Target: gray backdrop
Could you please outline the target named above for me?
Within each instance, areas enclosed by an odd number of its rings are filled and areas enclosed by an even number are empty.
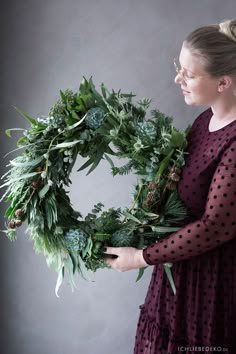
[[[14,127],[26,127],[27,123],[14,111],[13,106],[19,107],[34,117],[46,114],[58,97],[59,90],[68,88],[77,89],[83,75],[88,78],[92,75],[97,87],[102,81],[110,88],[132,91],[140,97],[153,98],[153,105],[162,111],[173,116],[177,127],[182,128],[192,121],[203,108],[187,107],[179,90],[173,81],[174,77],[173,58],[177,56],[183,39],[188,32],[201,25],[218,22],[236,15],[236,5],[234,0],[177,0],[64,0],[20,0],[9,0],[1,6],[0,22],[1,50],[0,60],[1,118],[1,175],[9,158],[3,159],[4,154],[15,147],[17,134],[11,139],[4,136],[4,129]],[[0,293],[1,310],[0,323],[0,354],[132,354],[136,327],[139,311],[139,305],[143,303],[152,271],[151,266],[140,282],[135,284],[136,272],[119,273],[109,270],[103,270],[96,273],[91,283],[77,277],[77,289],[73,294],[67,282],[61,287],[59,300],[54,293],[56,274],[48,269],[43,256],[34,254],[33,246],[22,227],[16,242],[11,243],[3,235],[0,239],[1,254],[0,259],[1,288]],[[97,201],[104,201],[106,206],[128,206],[131,200],[132,185],[135,180],[133,176],[112,178],[108,166],[104,164],[88,177],[74,173],[70,196],[74,205],[85,215]],[[4,229],[3,212],[5,206],[1,205],[1,229]]]

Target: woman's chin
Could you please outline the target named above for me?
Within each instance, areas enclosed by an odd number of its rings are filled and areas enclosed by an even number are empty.
[[[194,105],[194,103],[189,97],[185,96],[184,99],[186,104],[189,105]]]

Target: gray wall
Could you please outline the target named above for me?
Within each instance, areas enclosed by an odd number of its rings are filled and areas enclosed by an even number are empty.
[[[82,76],[90,77],[92,74],[97,87],[102,81],[110,88],[136,92],[138,98],[145,97],[153,98],[154,106],[174,117],[176,126],[182,128],[192,121],[202,109],[185,106],[180,90],[174,85],[173,57],[178,56],[182,40],[189,31],[203,24],[213,23],[236,16],[236,5],[234,0],[177,0],[83,0],[40,0],[8,0],[1,8],[0,20],[1,32],[0,78],[1,140],[1,175],[9,158],[2,159],[4,154],[15,147],[16,138],[6,138],[3,132],[5,128],[26,126],[22,118],[18,116],[12,107],[20,107],[33,116],[45,114],[58,97],[59,89],[71,88],[77,89]],[[16,242],[11,243],[3,235],[0,239],[0,278],[1,282],[0,299],[1,306],[0,327],[0,354],[132,354],[134,339],[139,310],[139,305],[143,303],[151,274],[151,266],[139,283],[135,283],[137,272],[133,271],[121,274],[110,270],[98,271],[94,277],[94,282],[87,282],[77,277],[77,289],[73,294],[68,284],[62,286],[59,300],[54,294],[56,275],[48,269],[43,256],[34,254],[32,243],[22,229]],[[74,205],[84,214],[90,210],[96,201],[104,201],[107,207],[129,205],[134,176],[112,178],[107,165],[101,165],[89,178],[74,172],[71,196]],[[4,228],[3,213],[5,206],[1,205],[1,229]]]

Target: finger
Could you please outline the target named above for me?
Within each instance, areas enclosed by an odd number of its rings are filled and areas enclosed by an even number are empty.
[[[103,253],[108,254],[114,255],[118,256],[119,254],[119,248],[115,247],[104,247]]]
[[[104,260],[105,263],[112,268],[114,268],[114,264],[116,260],[116,259],[108,257],[107,256]],[[118,257],[116,256],[115,256],[116,258]]]

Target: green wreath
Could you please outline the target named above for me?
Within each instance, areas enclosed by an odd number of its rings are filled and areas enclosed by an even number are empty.
[[[44,252],[49,266],[59,272],[56,288],[57,293],[65,272],[69,273],[72,286],[74,285],[73,274],[78,271],[84,277],[87,270],[95,271],[106,266],[104,259],[103,249],[105,245],[120,247],[130,246],[142,249],[158,241],[172,232],[178,230],[186,215],[186,210],[179,197],[176,189],[184,159],[187,143],[186,139],[187,129],[180,132],[172,126],[172,118],[166,116],[157,110],[152,110],[150,119],[146,118],[151,100],[144,99],[137,103],[133,102],[134,95],[120,92],[110,91],[101,83],[101,94],[96,89],[91,78],[87,81],[84,77],[76,94],[70,90],[60,91],[61,98],[51,109],[48,116],[34,119],[18,109],[18,112],[31,123],[30,129],[7,129],[6,134],[11,137],[11,130],[24,130],[23,135],[18,141],[16,150],[24,149],[22,153],[10,161],[8,172],[3,177],[5,182],[1,187],[7,187],[2,199],[11,203],[5,214],[7,221],[7,227],[4,231],[10,240],[16,240],[16,230],[24,222],[28,223],[27,231],[34,242],[35,252]],[[138,176],[131,207],[123,209],[117,208],[104,209],[103,203],[97,203],[89,214],[85,218],[72,207],[67,189],[71,185],[70,174],[77,158],[87,160],[78,170],[88,169],[87,175],[96,168],[102,159],[106,159],[110,166],[113,175],[124,175],[131,172]],[[114,166],[113,156],[126,159],[126,163],[121,167]],[[144,269],[140,269],[138,279],[142,276]]]

